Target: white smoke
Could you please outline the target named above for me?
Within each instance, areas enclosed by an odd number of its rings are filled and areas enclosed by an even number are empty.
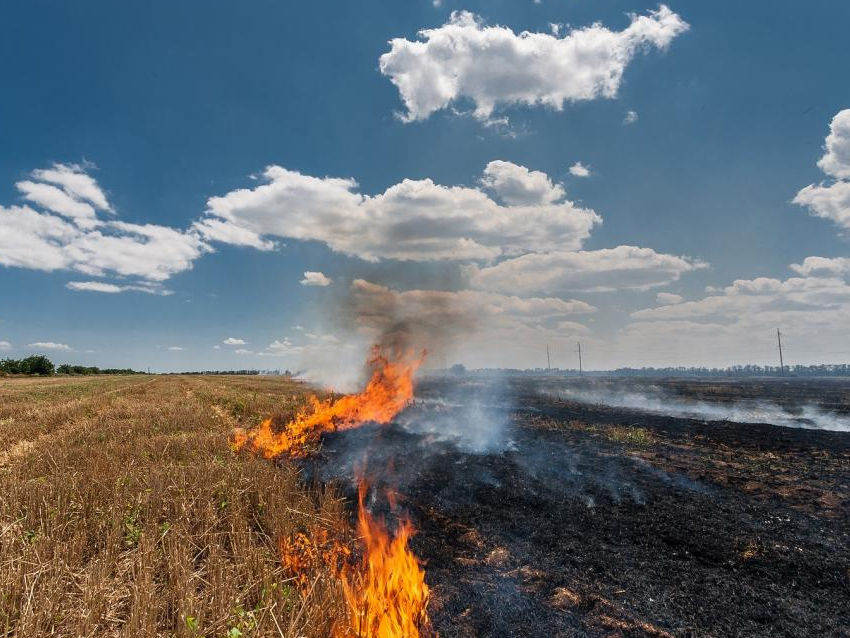
[[[695,401],[669,396],[659,386],[651,386],[648,392],[620,391],[608,386],[604,388],[581,388],[566,383],[558,387],[557,396],[580,402],[635,409],[674,417],[714,421],[768,424],[787,427],[828,430],[845,432],[850,431],[850,417],[826,411],[816,405],[805,404],[793,411],[770,401],[738,401],[730,404]]]

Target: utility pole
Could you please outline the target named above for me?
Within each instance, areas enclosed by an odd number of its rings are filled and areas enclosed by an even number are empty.
[[[780,362],[780,368],[781,374],[783,377],[785,373],[784,370],[784,365],[782,349],[781,334],[777,327],[777,337],[779,354]]]
[[[546,347],[547,359],[547,373],[551,373],[551,364],[549,347],[548,343]]]
[[[582,376],[582,358],[581,345],[579,341],[578,343],[578,349],[579,371],[579,376]]]

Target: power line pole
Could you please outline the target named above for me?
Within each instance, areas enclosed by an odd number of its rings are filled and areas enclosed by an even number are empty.
[[[579,371],[579,376],[582,376],[582,359],[581,344],[582,343],[578,342],[578,349]]]
[[[546,347],[547,359],[547,372],[551,374],[551,364],[549,347],[548,343]]]
[[[780,362],[780,368],[781,374],[783,377],[785,373],[784,370],[784,365],[782,349],[781,334],[777,327],[777,337],[779,354]]]

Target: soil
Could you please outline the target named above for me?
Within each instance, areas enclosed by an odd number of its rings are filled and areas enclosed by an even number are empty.
[[[376,481],[398,488],[419,530],[411,546],[424,563],[432,595],[429,611],[435,633],[444,638],[455,637],[701,636],[826,637],[850,636],[850,433],[672,417],[639,410],[566,401],[546,390],[546,381],[515,379],[500,387],[501,404],[484,408],[484,419],[505,420],[489,447],[442,437],[437,428],[417,432],[409,424],[438,419],[471,429],[479,427],[456,398],[464,395],[463,383],[433,380],[423,383],[416,394],[422,399],[391,427],[371,426],[330,435],[307,469],[321,481],[348,479],[365,456],[370,472],[380,467]],[[847,382],[826,383],[819,394],[816,380],[798,386],[765,381],[713,384],[682,380],[665,382],[680,395],[724,402],[746,398],[780,397],[787,405],[824,396],[833,410],[847,409],[850,386]]]

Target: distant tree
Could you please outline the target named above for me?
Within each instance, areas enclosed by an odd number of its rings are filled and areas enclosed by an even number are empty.
[[[467,371],[465,366],[459,363],[451,366],[450,370],[451,374],[458,376],[462,376],[466,374]]]
[[[48,376],[54,374],[55,370],[54,364],[46,357],[42,355],[34,355],[19,361],[20,373],[25,374]]]

